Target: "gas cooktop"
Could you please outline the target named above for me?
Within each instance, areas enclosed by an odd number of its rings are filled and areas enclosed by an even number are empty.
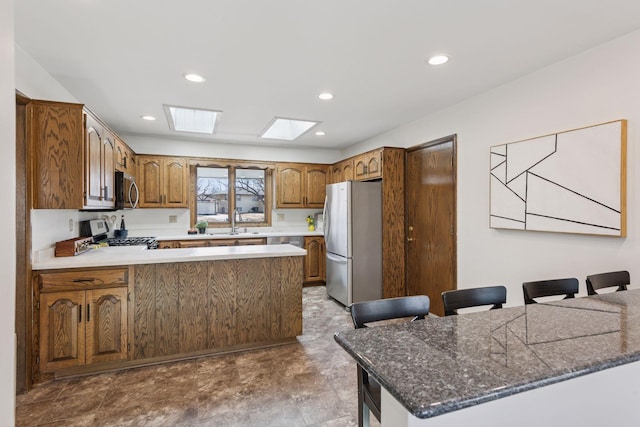
[[[125,238],[109,238],[105,240],[109,246],[127,246],[146,245],[150,249],[154,249],[158,247],[158,243],[155,237],[129,237]]]

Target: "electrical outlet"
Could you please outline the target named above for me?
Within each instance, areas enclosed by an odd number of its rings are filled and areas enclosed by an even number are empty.
[[[285,221],[285,214],[277,214],[277,220],[278,222],[282,222]]]
[[[177,223],[177,215],[170,215],[169,218],[169,223]]]
[[[68,222],[68,228],[70,232],[72,232],[74,227],[73,219],[69,219]]]

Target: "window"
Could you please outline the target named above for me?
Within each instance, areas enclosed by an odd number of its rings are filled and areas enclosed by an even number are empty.
[[[203,220],[208,222],[210,227],[222,226],[229,226],[232,214],[236,211],[236,224],[243,226],[268,225],[270,219],[266,212],[265,206],[268,199],[267,188],[268,170],[236,166],[222,167],[212,166],[208,167],[196,166],[195,182],[196,202],[194,223]]]

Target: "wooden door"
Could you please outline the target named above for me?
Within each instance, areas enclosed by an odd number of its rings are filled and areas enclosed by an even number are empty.
[[[287,165],[278,165],[276,171],[276,189],[277,193],[276,202],[276,207],[281,208],[298,208],[304,206],[304,165],[292,164]]]
[[[86,364],[119,360],[127,359],[127,287],[90,290],[86,291]]]
[[[139,172],[140,188],[140,207],[162,207],[162,170],[161,161],[156,158],[146,158],[140,158],[140,168]]]
[[[406,156],[406,177],[407,251],[406,285],[408,295],[427,294],[431,300],[431,311],[438,315],[444,315],[441,295],[443,291],[456,289],[456,139],[455,135],[408,149]]]
[[[324,206],[326,190],[326,184],[327,170],[326,166],[320,165],[311,165],[307,167],[306,180],[306,196],[305,200],[307,208],[323,208]]]
[[[40,295],[40,368],[41,372],[50,372],[60,369],[85,365],[85,326],[83,308],[85,291],[70,291],[68,292],[44,293]]]
[[[102,128],[94,118],[87,114],[85,117],[85,144],[86,154],[85,169],[86,189],[85,206],[102,206],[103,189],[102,176],[102,153],[103,149],[102,132]]]
[[[187,165],[184,159],[173,159],[169,158],[165,159],[164,172],[164,207],[188,207],[188,178]]]

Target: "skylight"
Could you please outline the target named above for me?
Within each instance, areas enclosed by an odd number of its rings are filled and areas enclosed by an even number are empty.
[[[182,132],[188,132],[212,134],[214,130],[217,118],[221,112],[212,110],[197,109],[182,107],[168,105],[164,105],[165,110],[170,128],[175,131]]]
[[[297,138],[319,123],[320,122],[281,118],[275,117],[265,131],[260,136],[261,138],[270,139],[288,140],[288,142]]]

